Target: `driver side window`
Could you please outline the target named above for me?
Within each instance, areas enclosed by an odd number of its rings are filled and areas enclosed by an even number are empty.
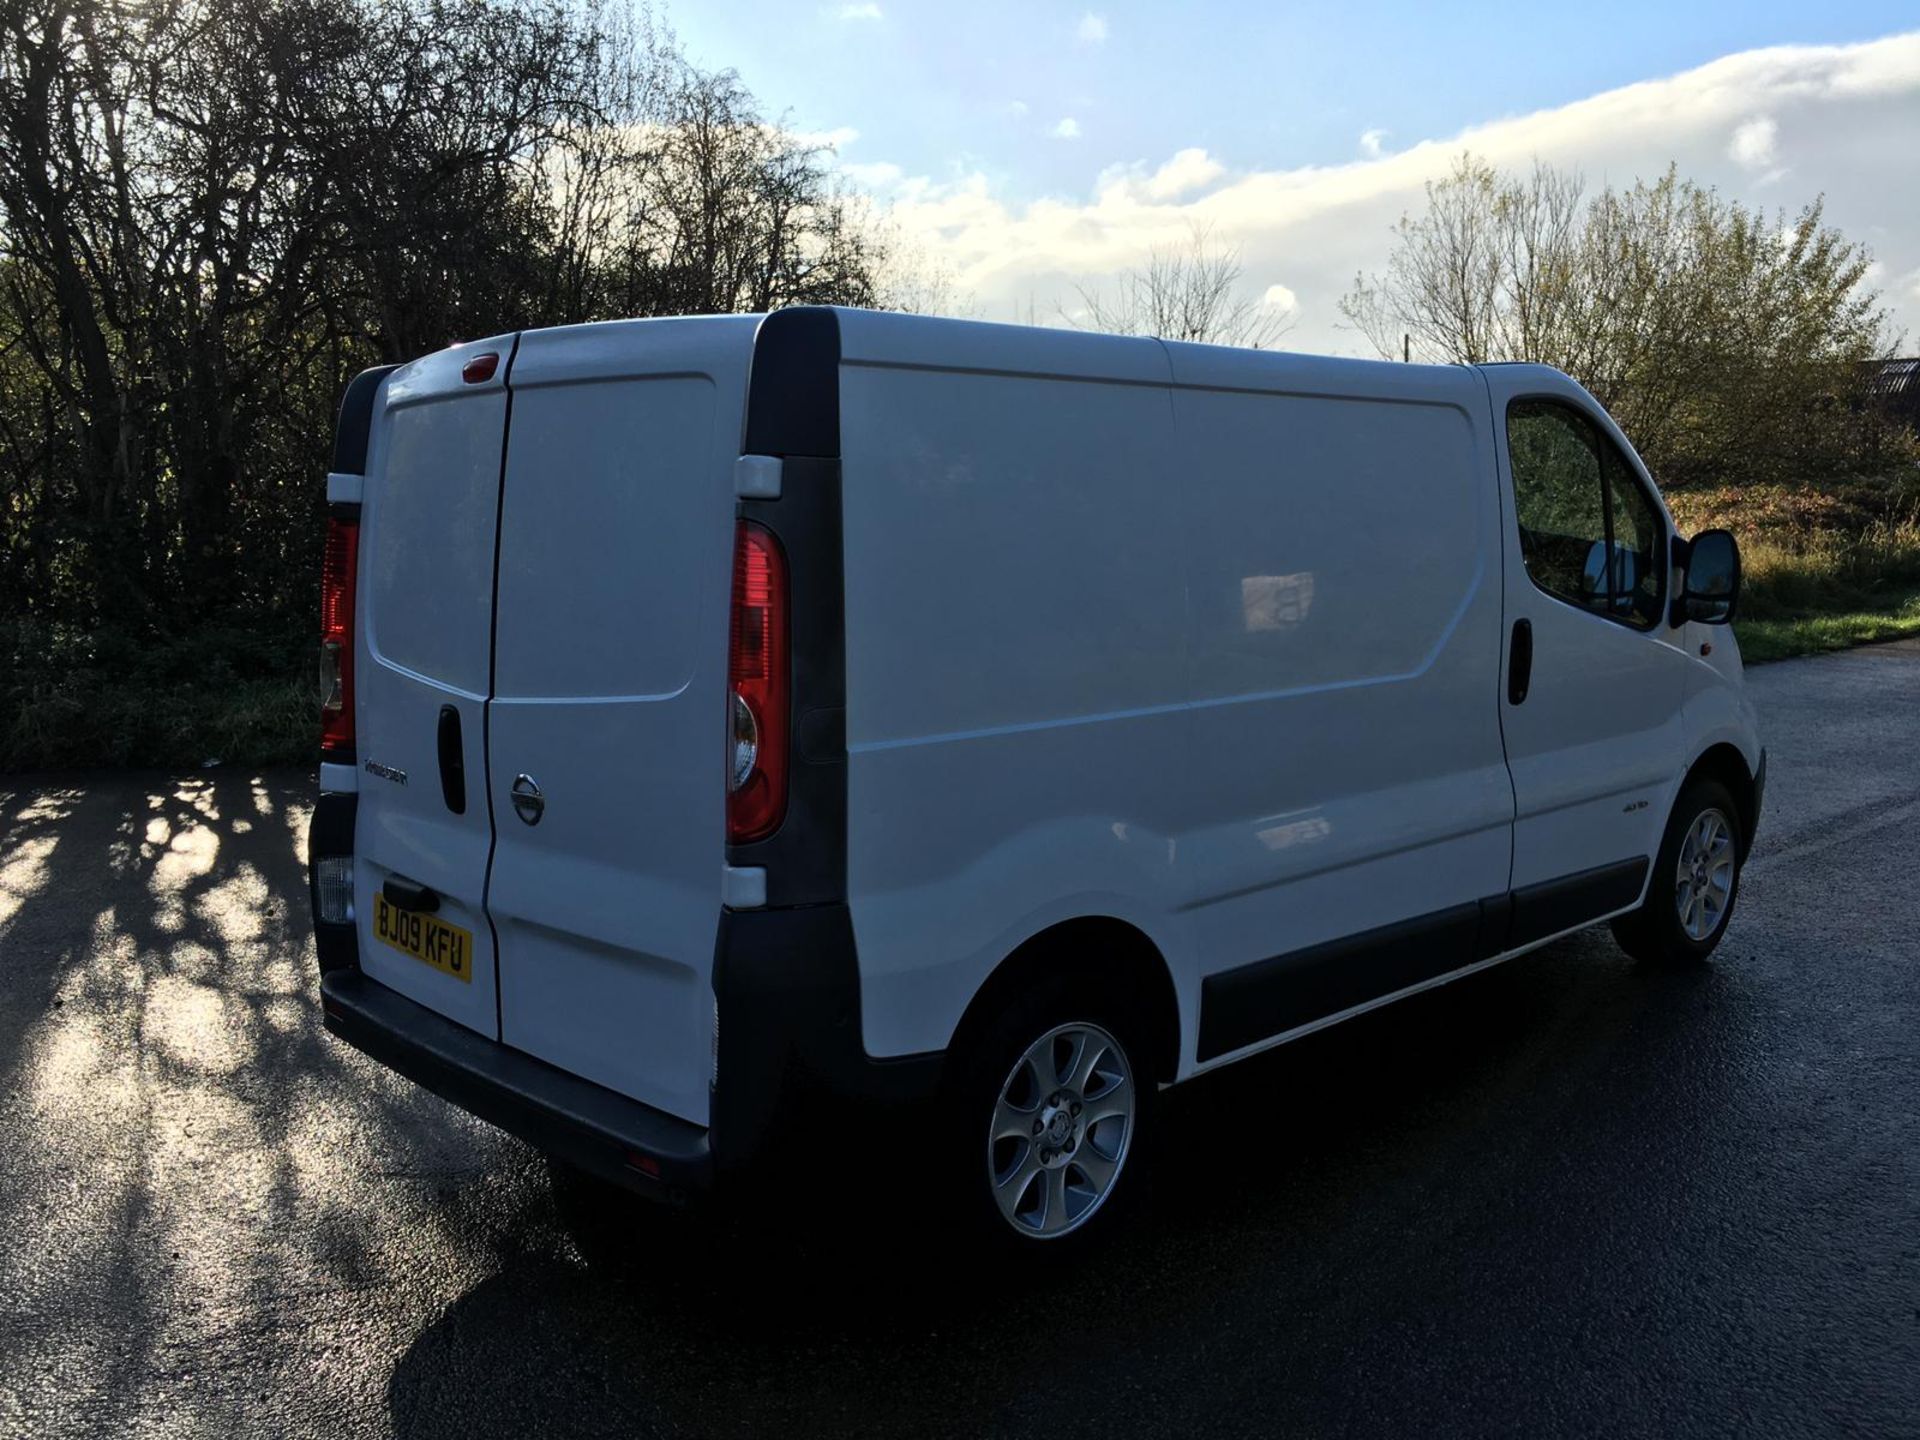
[[[1665,548],[1658,513],[1617,448],[1585,414],[1557,401],[1531,399],[1510,404],[1507,425],[1517,524],[1524,561],[1531,578],[1542,589],[1564,601],[1648,629],[1660,618],[1665,579]]]

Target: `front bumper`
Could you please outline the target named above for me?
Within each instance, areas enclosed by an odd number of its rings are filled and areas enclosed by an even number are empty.
[[[707,1130],[620,1095],[481,1036],[351,969],[323,974],[321,985],[324,1024],[331,1033],[439,1096],[564,1161],[647,1197],[677,1203],[711,1186],[714,1164]]]

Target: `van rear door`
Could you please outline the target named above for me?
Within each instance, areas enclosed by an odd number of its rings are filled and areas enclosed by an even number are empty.
[[[711,976],[724,864],[727,629],[735,510],[732,476],[739,450],[753,317],[619,322],[523,335],[510,378],[513,408],[501,512],[494,692],[489,722],[491,800],[497,833],[488,903],[500,947],[501,1038],[509,1045],[688,1121],[707,1123],[716,1021]]]
[[[499,1038],[494,948],[483,905],[491,832],[485,791],[484,708],[490,691],[495,541],[508,396],[504,383],[515,339],[511,335],[439,352],[402,368],[387,379],[371,429],[361,512],[356,669],[356,757],[359,763],[355,887],[360,966],[370,977],[490,1038]],[[497,357],[486,379],[467,379],[485,368],[484,355]]]

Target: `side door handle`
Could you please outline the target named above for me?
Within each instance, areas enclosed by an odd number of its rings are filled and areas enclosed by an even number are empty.
[[[1511,635],[1508,680],[1508,699],[1510,704],[1517,706],[1525,701],[1529,692],[1533,654],[1533,637],[1530,621],[1523,618],[1514,622]]]
[[[460,712],[451,704],[442,707],[439,713],[437,740],[438,760],[444,800],[450,812],[456,815],[463,815],[466,807],[466,789]]]

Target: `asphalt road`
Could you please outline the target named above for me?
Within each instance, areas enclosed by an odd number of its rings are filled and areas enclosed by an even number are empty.
[[[1920,1434],[1920,644],[1765,667],[1751,675],[1773,757],[1767,817],[1729,937],[1712,967],[1684,973],[1637,969],[1598,930],[1173,1092],[1152,1206],[1124,1244],[1074,1272],[1003,1278],[945,1266],[901,1224],[813,1232],[818,1205],[776,1231],[684,1231],[648,1211],[609,1216],[577,1246],[537,1156],[333,1043],[318,1027],[299,854],[311,779],[231,772],[0,779],[0,1433],[68,1435],[987,1434]],[[873,1213],[912,1216],[914,1192],[880,1147],[855,1192]],[[773,1179],[784,1197],[817,1194],[819,1178],[802,1162]]]

